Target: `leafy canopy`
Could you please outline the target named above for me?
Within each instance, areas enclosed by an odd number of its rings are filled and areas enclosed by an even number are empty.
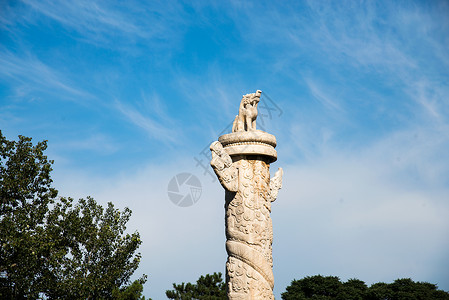
[[[47,147],[46,140],[33,145],[31,138],[20,136],[17,142],[7,140],[0,130],[0,299],[35,299],[39,298],[58,299],[140,299],[146,275],[130,284],[130,278],[139,265],[141,254],[136,252],[141,243],[139,233],[125,234],[126,226],[132,212],[126,207],[122,213],[109,202],[106,210],[92,198],[80,199],[77,203],[71,198],[57,198],[58,192],[52,185],[51,174],[53,161],[47,159],[44,153]]]
[[[197,280],[196,284],[188,283],[177,284],[173,283],[174,290],[167,290],[166,295],[169,299],[184,300],[190,300],[194,299],[201,300],[221,300],[227,299],[226,295],[225,284],[222,278],[221,272],[210,275],[209,274],[202,276]]]
[[[384,283],[376,283],[368,287],[363,281],[356,279],[351,279],[346,282],[341,282],[339,278],[335,276],[325,276],[318,275],[314,276],[309,276],[299,280],[293,280],[284,293],[281,295],[283,300],[301,300],[305,299],[328,300],[332,299],[345,300],[416,300],[439,299],[449,299],[449,293],[437,289],[437,285],[424,282],[415,282],[410,279],[399,279],[390,284]]]

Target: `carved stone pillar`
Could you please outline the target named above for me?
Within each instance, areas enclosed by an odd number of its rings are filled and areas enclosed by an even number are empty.
[[[276,199],[278,191],[281,187],[283,170],[279,168],[274,177],[270,180],[269,165],[277,159],[275,136],[255,129],[248,131],[239,131],[224,135],[219,137],[219,141],[211,144],[212,157],[211,164],[220,182],[225,189],[226,231],[226,248],[228,255],[226,266],[226,279],[228,299],[274,299],[273,293],[274,281],[272,269],[272,242],[273,238],[272,223],[270,216],[272,202]]]

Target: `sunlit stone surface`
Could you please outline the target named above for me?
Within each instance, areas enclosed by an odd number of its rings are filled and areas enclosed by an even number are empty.
[[[272,242],[273,238],[272,223],[270,216],[272,202],[276,199],[278,192],[282,185],[282,169],[281,167],[270,180],[269,165],[277,159],[275,136],[256,129],[257,105],[260,99],[261,91],[255,93],[244,95],[239,108],[239,112],[234,121],[232,133],[220,136],[218,141],[211,144],[212,157],[211,164],[220,182],[225,189],[226,231],[226,248],[228,255],[226,266],[226,279],[228,299],[274,299],[273,293],[274,281],[272,269],[273,264],[272,255]]]

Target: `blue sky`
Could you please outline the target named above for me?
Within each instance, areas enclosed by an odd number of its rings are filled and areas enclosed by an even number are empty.
[[[261,89],[266,108],[259,123],[278,138],[278,159],[272,168],[284,167],[284,186],[273,206],[275,295],[278,299],[292,279],[317,274],[340,276],[344,280],[356,277],[370,284],[381,281],[390,282],[401,277],[436,283],[444,290],[449,290],[449,120],[449,1],[322,1],[269,2],[263,1],[193,2],[40,1],[1,1],[0,18],[0,128],[9,139],[16,139],[18,134],[49,141],[48,156],[55,160],[53,179],[61,195],[77,197],[92,196],[102,203],[113,201],[120,209],[128,205],[134,212],[128,228],[142,233],[142,262],[138,273],[149,274],[145,295],[161,300],[172,282],[195,281],[200,275],[225,270],[223,191],[221,186],[198,165],[195,159],[208,163],[201,153],[229,124],[237,113],[241,95]],[[182,171],[197,175],[203,186],[201,199],[192,207],[180,208],[169,202],[166,186],[171,178]]]

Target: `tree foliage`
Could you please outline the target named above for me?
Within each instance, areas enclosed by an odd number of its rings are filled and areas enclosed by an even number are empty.
[[[174,290],[167,290],[166,295],[169,299],[184,300],[191,300],[195,299],[200,300],[216,300],[227,299],[226,295],[225,284],[222,279],[222,275],[219,271],[219,273],[209,274],[202,276],[197,280],[196,284],[189,283],[185,284],[186,283],[177,284],[173,283]]]
[[[356,279],[351,279],[346,282],[341,282],[339,278],[334,276],[325,276],[317,275],[304,278],[299,280],[293,280],[282,295],[282,300],[301,300],[305,299],[328,300],[332,299],[365,300],[415,300],[438,299],[449,299],[449,293],[437,289],[437,285],[424,282],[415,282],[410,279],[399,279],[390,284],[384,283],[376,283],[368,287],[363,281]]]
[[[0,270],[2,274],[2,296],[4,296],[4,290],[10,290],[12,294],[18,297],[25,297],[36,298],[44,285],[41,274],[45,271],[43,258],[48,256],[49,249],[46,240],[42,238],[45,234],[44,226],[49,204],[54,202],[57,192],[51,185],[52,181],[50,175],[52,162],[43,153],[47,146],[45,141],[40,142],[33,146],[30,138],[19,136],[19,142],[9,141],[0,133],[0,234]]]
[[[437,285],[425,282],[415,282],[409,278],[399,279],[390,284],[384,283],[376,283],[371,286],[367,292],[365,299],[372,300],[376,300],[380,299],[385,300],[417,300],[432,299],[436,300],[441,299],[449,300],[449,293],[441,290],[438,290]]]
[[[109,202],[106,209],[96,203],[92,197],[86,199],[81,199],[74,206],[71,198],[61,198],[49,215],[51,220],[47,227],[51,236],[55,240],[60,240],[64,247],[64,252],[49,263],[47,268],[52,271],[49,277],[52,288],[47,294],[53,298],[63,299],[69,290],[71,296],[80,299],[111,299],[114,290],[127,284],[131,276],[138,267],[141,255],[139,254],[133,255],[141,243],[139,233],[125,234],[126,225],[132,212],[127,208],[122,213]],[[144,283],[146,277],[142,277],[138,282]]]
[[[70,198],[57,198],[58,191],[51,186],[51,161],[44,155],[47,145],[45,141],[33,145],[30,138],[19,136],[19,141],[9,141],[0,133],[0,299],[35,299],[44,297],[50,299],[141,299],[142,285],[146,280],[145,275],[131,284],[129,279],[139,265],[140,253],[135,253],[141,243],[138,231],[131,234],[125,233],[127,223],[132,212],[126,207],[122,213],[109,202],[106,210],[92,198],[81,199],[77,202]]]

